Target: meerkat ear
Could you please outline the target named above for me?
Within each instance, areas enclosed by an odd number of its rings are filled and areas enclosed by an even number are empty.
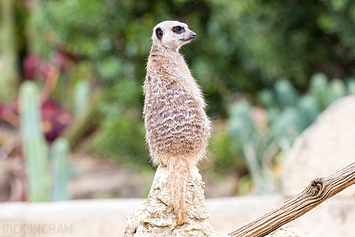
[[[159,26],[156,30],[156,35],[159,40],[161,40],[163,35],[163,32]]]

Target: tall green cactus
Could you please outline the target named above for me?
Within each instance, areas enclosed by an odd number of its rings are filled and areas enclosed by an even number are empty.
[[[69,153],[70,147],[69,142],[63,138],[59,138],[54,141],[51,148],[52,166],[53,179],[52,188],[52,200],[54,201],[67,200],[69,196],[67,190],[67,186],[69,179]]]
[[[25,81],[20,88],[20,112],[21,124],[20,122],[21,129],[23,152],[25,158],[27,177],[27,199],[31,202],[35,202],[48,201],[48,183],[47,170],[48,150],[44,136],[41,130],[41,112],[39,103],[39,99],[37,87],[35,83],[30,81]]]
[[[247,143],[245,142],[249,141],[255,130],[255,128],[251,118],[251,105],[246,101],[241,101],[243,102],[236,103],[231,106],[230,113],[230,118],[228,122],[228,125],[231,136],[238,141],[238,145],[239,145],[238,149],[242,151],[243,147],[242,144]]]

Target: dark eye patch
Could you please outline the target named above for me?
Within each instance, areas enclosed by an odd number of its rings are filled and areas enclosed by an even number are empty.
[[[184,33],[182,32],[186,32],[185,31],[184,27],[180,26],[177,26],[173,27],[173,32],[179,34]]]

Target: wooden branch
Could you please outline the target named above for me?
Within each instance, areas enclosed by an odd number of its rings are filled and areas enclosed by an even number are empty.
[[[301,193],[287,200],[281,205],[271,210],[262,216],[251,221],[228,234],[229,236],[240,237],[261,237],[266,235],[277,229],[283,225],[301,216],[331,197],[342,191],[355,183],[355,162],[328,176],[314,179]]]

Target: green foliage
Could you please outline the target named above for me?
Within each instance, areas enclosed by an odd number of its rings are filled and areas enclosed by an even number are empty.
[[[239,148],[236,154],[244,157],[257,191],[263,193],[273,190],[275,181],[271,173],[270,168],[276,156],[280,150],[285,154],[289,151],[294,141],[300,134],[305,129],[313,123],[317,118],[320,112],[333,101],[341,97],[352,93],[351,89],[353,81],[352,79],[348,80],[347,85],[338,79],[334,79],[328,82],[327,76],[321,74],[317,74],[312,77],[310,91],[304,95],[300,96],[295,92],[295,88],[288,82],[284,80],[280,80],[276,82],[273,90],[265,90],[261,91],[258,97],[262,103],[265,109],[265,115],[262,119],[262,123],[255,121],[257,107],[252,107],[250,103],[246,101],[240,101],[233,104],[230,110],[230,117],[228,120],[228,128],[232,139]]]
[[[114,157],[121,161],[125,165],[138,168],[140,166],[149,164],[148,152],[146,148],[144,137],[145,131],[144,124],[140,120],[129,118],[124,114],[118,114],[115,121],[106,121],[103,125],[102,123],[101,131],[96,138],[95,143],[96,144],[94,148],[97,153],[101,155],[106,156]]]
[[[16,39],[15,16],[15,0],[8,0],[6,1],[1,1],[0,4],[0,100],[9,100],[15,97],[16,90],[20,76],[18,71],[19,67],[18,60],[18,43]]]
[[[98,63],[98,72],[101,77],[102,78],[108,80],[113,80],[119,76],[123,76],[123,69],[124,71],[123,65],[120,59],[120,58],[112,56],[113,57],[108,57],[103,59],[103,60]]]
[[[216,172],[224,174],[228,171],[237,171],[243,173],[245,169],[245,163],[242,157],[238,156],[238,151],[237,153],[238,148],[236,147],[237,143],[233,142],[227,129],[225,127],[221,128],[215,128],[216,132],[214,132],[209,144],[208,149],[208,157],[211,162],[213,162],[214,170]]]
[[[26,81],[21,85],[20,92],[20,108],[21,132],[23,148],[23,153],[25,158],[26,166],[28,198],[29,202],[40,202],[49,200],[47,169],[48,157],[48,150],[44,136],[41,130],[41,118],[39,106],[38,92],[36,84],[33,82]]]
[[[94,151],[101,155],[114,157],[122,163],[131,166],[143,166],[149,163],[148,153],[145,142],[145,129],[142,120],[142,113],[141,90],[140,92],[141,85],[131,79],[125,79],[120,81],[109,89],[100,102],[100,113],[106,118],[101,124],[99,131],[94,140]]]
[[[69,181],[69,157],[70,147],[69,143],[66,139],[62,138],[57,138],[53,143],[51,147],[52,165],[53,174],[52,193],[52,201],[58,201],[65,200],[69,199],[69,196],[67,188]]]
[[[335,80],[329,85],[326,78],[322,73],[311,77],[315,71],[320,71],[333,78],[343,78],[354,73],[355,39],[355,2],[326,0],[318,1],[283,1],[231,0],[164,1],[152,0],[143,1],[121,0],[36,0],[28,12],[33,29],[26,29],[26,32],[34,32],[32,39],[22,39],[21,42],[29,42],[28,49],[37,48],[32,45],[41,41],[38,53],[49,60],[60,51],[68,54],[81,61],[59,79],[57,96],[67,97],[67,88],[76,84],[78,80],[86,79],[99,81],[103,88],[105,97],[99,105],[101,117],[98,135],[94,140],[95,150],[102,154],[121,154],[126,157],[130,154],[129,150],[136,149],[135,159],[146,162],[146,150],[137,148],[133,142],[144,144],[143,137],[139,138],[143,126],[141,119],[142,95],[141,84],[145,75],[146,59],[150,50],[152,28],[159,22],[165,20],[178,20],[186,22],[197,34],[197,39],[181,49],[195,77],[203,89],[208,105],[208,112],[212,118],[228,118],[229,104],[237,91],[247,91],[253,99],[260,99],[262,104],[268,109],[267,118],[270,131],[277,134],[277,144],[284,144],[282,149],[287,150],[295,136],[308,124],[315,119],[316,114],[337,98],[347,93],[355,94],[354,80],[349,80],[345,87],[342,81]],[[239,124],[232,128],[245,134],[240,139],[252,138],[258,130],[248,125],[244,128]],[[85,61],[85,73],[75,73],[75,67],[79,67]],[[299,96],[308,89],[311,78],[310,97]],[[248,118],[245,110],[232,116]],[[117,145],[116,139],[126,142],[125,146]],[[273,90],[262,90],[275,85]],[[288,80],[277,81],[278,78],[288,78]],[[231,108],[231,112],[242,108]],[[283,129],[277,127],[278,122]],[[238,150],[246,149],[239,146]],[[126,126],[128,120],[131,124]],[[246,111],[248,106],[244,105]]]

